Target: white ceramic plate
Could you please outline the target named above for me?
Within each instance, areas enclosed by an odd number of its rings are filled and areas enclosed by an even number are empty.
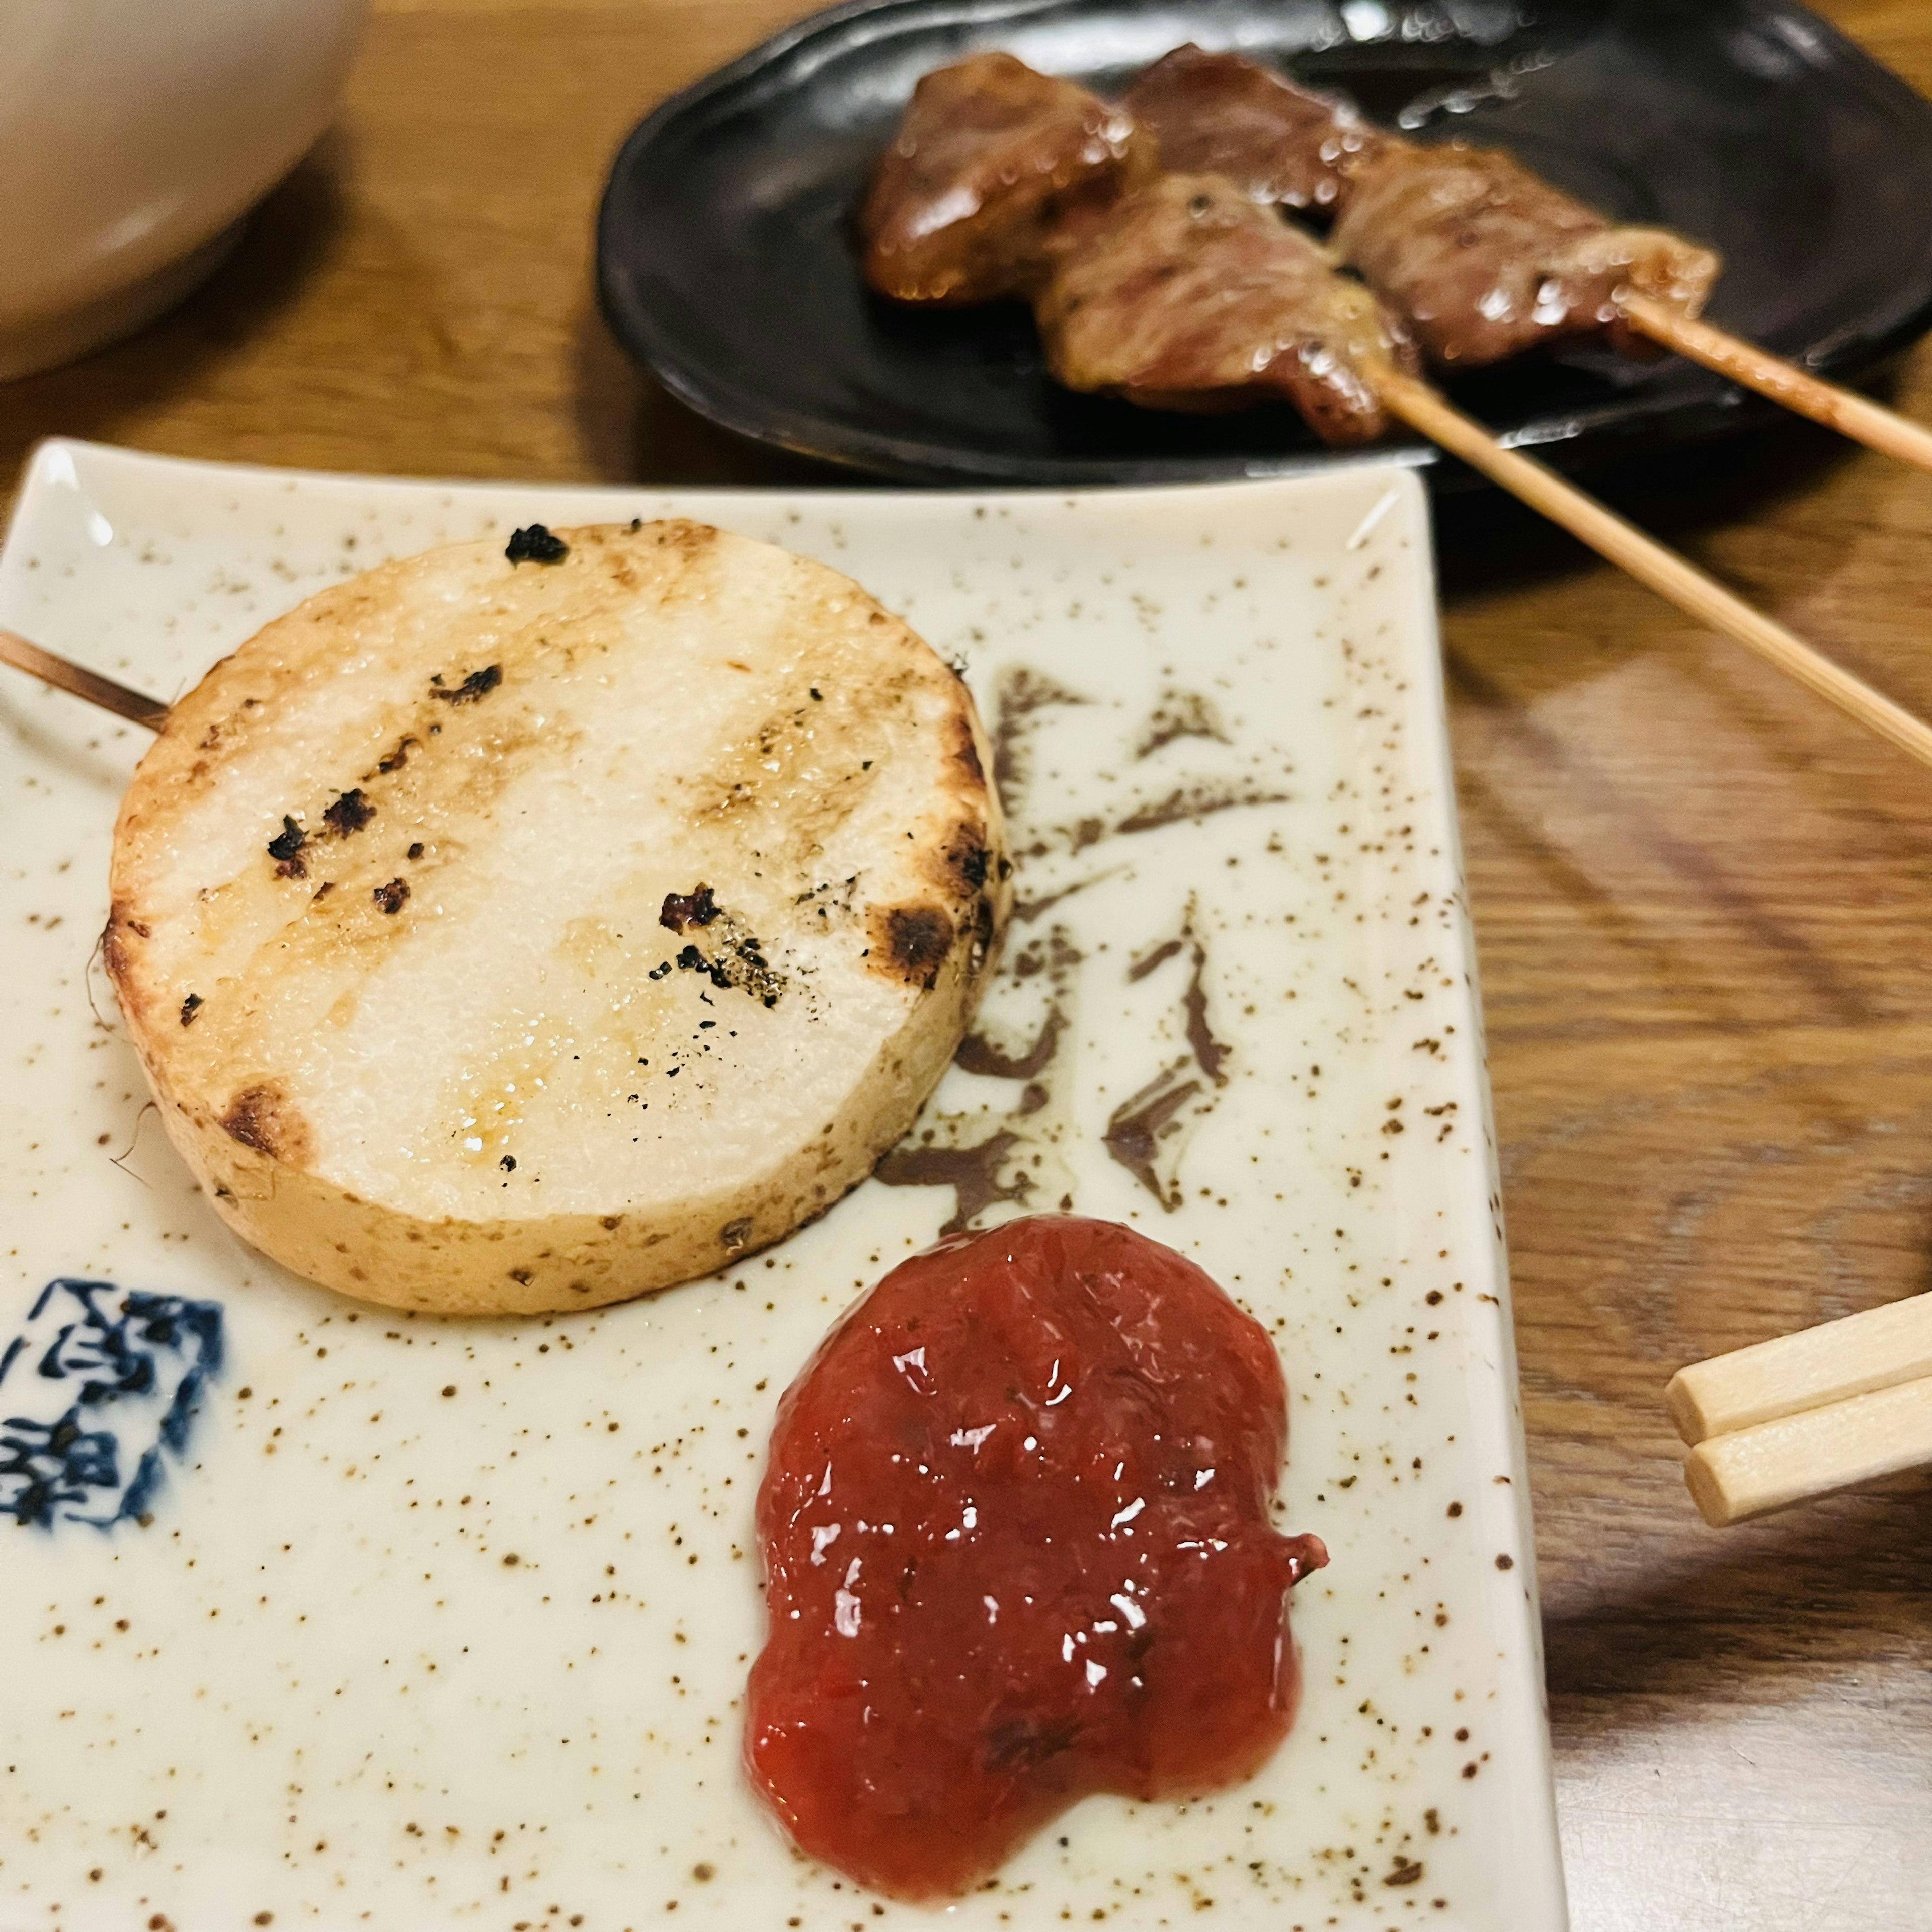
[[[1251,1784],[1188,1806],[1088,1800],[946,1916],[962,1927],[1439,1928],[1549,1932],[1562,1924],[1520,1427],[1477,1000],[1455,838],[1423,494],[1407,472],[1367,465],[1309,481],[1070,497],[679,493],[425,484],[209,467],[57,443],[37,454],[0,565],[0,622],[164,697],[312,590],[385,558],[514,526],[687,514],[813,554],[851,573],[961,662],[1004,744],[1023,903],[982,1030],[1016,1058],[1061,1013],[1057,1052],[1028,1078],[955,1070],[913,1137],[966,1148],[1009,1133],[987,1216],[1060,1204],[1130,1222],[1197,1258],[1277,1336],[1293,1396],[1283,1523],[1324,1536],[1334,1561],[1294,1598],[1305,1699],[1288,1743]],[[158,1130],[90,950],[101,923],[111,820],[144,735],[8,674],[0,688],[4,1234],[0,1340],[29,1336],[0,1382],[0,1508],[52,1521],[0,1531],[0,1923],[7,1932],[285,1928],[854,1928],[909,1918],[793,1854],[739,1773],[742,1680],[760,1634],[751,1505],[775,1402],[835,1314],[955,1211],[950,1187],[872,1183],[770,1256],[645,1304],[526,1323],[417,1320],[360,1307],[292,1278],[238,1245],[211,1215]],[[80,1414],[82,1441],[57,1423],[74,1389],[137,1381]],[[47,1283],[76,1278],[188,1301],[120,1304]],[[1133,1119],[1151,1106],[1168,1124],[1137,1178]]]

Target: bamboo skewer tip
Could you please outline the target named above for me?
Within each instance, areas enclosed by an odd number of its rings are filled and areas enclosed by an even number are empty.
[[[0,628],[0,662],[136,724],[159,732],[167,723],[170,709],[166,704],[48,650],[10,631]]]
[[[1832,383],[1754,344],[1657,299],[1627,289],[1616,298],[1618,309],[1627,322],[1654,341],[1785,407],[1880,452],[1920,468],[1932,471],[1932,430],[1854,392]]]

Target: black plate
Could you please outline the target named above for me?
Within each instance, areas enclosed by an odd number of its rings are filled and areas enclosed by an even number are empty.
[[[1018,306],[938,314],[899,310],[869,296],[859,278],[850,217],[871,164],[919,76],[974,50],[994,46],[1109,92],[1177,44],[1244,50],[1355,98],[1366,110],[1427,138],[1460,135],[1509,147],[1555,182],[1619,218],[1660,223],[1718,246],[1727,261],[1712,319],[1825,374],[1856,374],[1932,325],[1932,106],[1814,14],[1778,0],[868,0],[807,20],[664,104],[633,133],[616,161],[598,221],[599,298],[612,329],[677,397],[735,431],[784,448],[902,480],[1024,484],[1152,483],[1286,473],[1349,459],[1324,450],[1284,406],[1216,419],[1165,416],[1061,391],[1045,375],[1028,315]],[[1522,361],[1458,381],[1453,393],[1496,430],[1570,466],[1754,424],[1772,408],[1683,362],[1637,364],[1588,350]],[[1471,480],[1460,465],[1442,466],[1444,484]]]

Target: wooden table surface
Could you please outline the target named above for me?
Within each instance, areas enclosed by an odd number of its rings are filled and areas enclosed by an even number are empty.
[[[1925,1288],[1932,1208],[1932,778],[1528,518],[1493,505],[1442,520],[1448,669],[1463,823],[1482,962],[1533,1471],[1551,1712],[1574,1921],[1580,1932],[1773,1932],[1932,1927],[1932,1486],[1919,1478],[1724,1534],[1703,1528],[1684,1495],[1661,1390],[1681,1363]],[[119,349],[0,391],[0,479],[42,435],[69,433],[195,457],[450,476],[751,482],[785,472],[670,404],[629,366],[596,318],[589,288],[590,216],[609,157],[644,107],[802,10],[793,0],[380,0],[338,126],[260,213],[230,266],[182,311]],[[1600,483],[1605,494],[1887,692],[1932,716],[1932,480],[1798,426]],[[1922,0],[1841,0],[1826,10],[1895,70],[1932,91],[1932,9]],[[1932,421],[1932,344],[1904,365],[1893,399]]]

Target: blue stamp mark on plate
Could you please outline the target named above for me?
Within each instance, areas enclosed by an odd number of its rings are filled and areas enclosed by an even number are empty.
[[[0,1352],[0,1518],[11,1516],[18,1526],[50,1528],[62,1521],[107,1528],[124,1520],[145,1520],[164,1474],[165,1455],[183,1454],[205,1384],[223,1364],[223,1314],[219,1304],[141,1291],[124,1292],[110,1283],[61,1278],[49,1283],[34,1304],[25,1326]]]

